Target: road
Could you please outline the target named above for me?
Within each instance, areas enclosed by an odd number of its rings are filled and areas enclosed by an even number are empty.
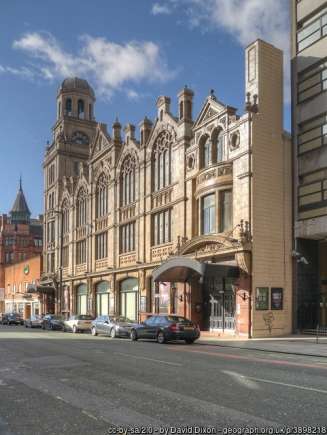
[[[270,428],[309,426],[326,428],[327,358],[304,357],[204,345],[168,344],[162,345],[145,341],[132,342],[128,340],[77,334],[27,329],[17,326],[0,326],[0,435],[85,435],[101,435],[118,433],[130,425],[133,429],[151,426],[153,434],[164,433],[165,429],[173,433],[186,428],[191,433],[197,433],[191,426],[196,426],[198,433],[218,433],[227,434],[227,428],[235,427]]]

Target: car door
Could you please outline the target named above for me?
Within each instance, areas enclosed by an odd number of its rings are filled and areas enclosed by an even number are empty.
[[[102,333],[104,332],[103,329],[103,316],[99,316],[96,320],[96,329],[98,333]]]
[[[108,335],[110,334],[111,328],[110,320],[109,316],[104,316],[103,325],[103,329],[105,334]]]
[[[144,322],[145,327],[143,329],[143,338],[146,338],[150,339],[155,338],[156,334],[156,317],[158,316],[152,316]]]

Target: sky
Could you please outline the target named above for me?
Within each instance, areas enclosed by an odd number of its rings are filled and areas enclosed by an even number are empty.
[[[109,133],[116,116],[123,125],[129,122],[136,125],[146,116],[153,120],[156,115],[156,100],[159,95],[171,96],[171,112],[177,114],[177,93],[186,85],[194,91],[194,112],[195,118],[212,88],[220,101],[237,108],[242,114],[244,103],[244,47],[256,39],[261,38],[284,50],[285,92],[284,121],[286,130],[290,128],[289,79],[289,14],[288,0],[94,0],[0,0],[0,150],[0,213],[8,213],[14,201],[21,175],[26,197],[33,217],[43,212],[43,183],[42,162],[47,141],[51,142],[56,113],[56,90],[65,77],[76,76],[87,79],[96,92],[95,114],[97,121],[107,123]]]

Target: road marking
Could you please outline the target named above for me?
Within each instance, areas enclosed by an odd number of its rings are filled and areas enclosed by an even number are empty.
[[[182,366],[182,364],[180,363],[175,363],[162,360],[154,359],[151,358],[138,356],[131,354],[119,352],[113,352],[116,354],[129,357],[132,358],[146,360],[150,361],[164,364],[168,365],[177,366]]]
[[[90,418],[97,421],[98,419],[98,418],[84,410],[82,410],[82,413],[89,417]]]
[[[300,367],[305,368],[312,368],[322,370],[326,370],[327,366],[312,364],[292,362],[293,361],[280,360],[274,359],[276,360],[269,359],[250,357],[239,355],[224,353],[220,352],[216,352],[201,350],[192,350],[179,347],[167,347],[168,349],[178,351],[182,351],[191,353],[195,353],[204,354],[221,358],[227,359],[244,360],[254,362],[261,362],[276,365],[283,365]]]
[[[248,379],[253,381],[265,383],[278,385],[290,388],[294,388],[307,391],[316,392],[323,394],[327,394],[327,390],[315,389],[317,388],[301,386],[293,384],[286,383],[275,381],[264,379],[246,376],[242,375],[238,375],[242,378]]]

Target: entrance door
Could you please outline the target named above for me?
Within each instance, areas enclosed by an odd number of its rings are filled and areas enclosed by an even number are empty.
[[[208,283],[209,301],[209,307],[210,311],[209,318],[210,330],[220,329],[225,330],[234,330],[235,326],[235,295],[232,288],[232,280],[227,278],[217,278],[215,279],[211,278]]]

